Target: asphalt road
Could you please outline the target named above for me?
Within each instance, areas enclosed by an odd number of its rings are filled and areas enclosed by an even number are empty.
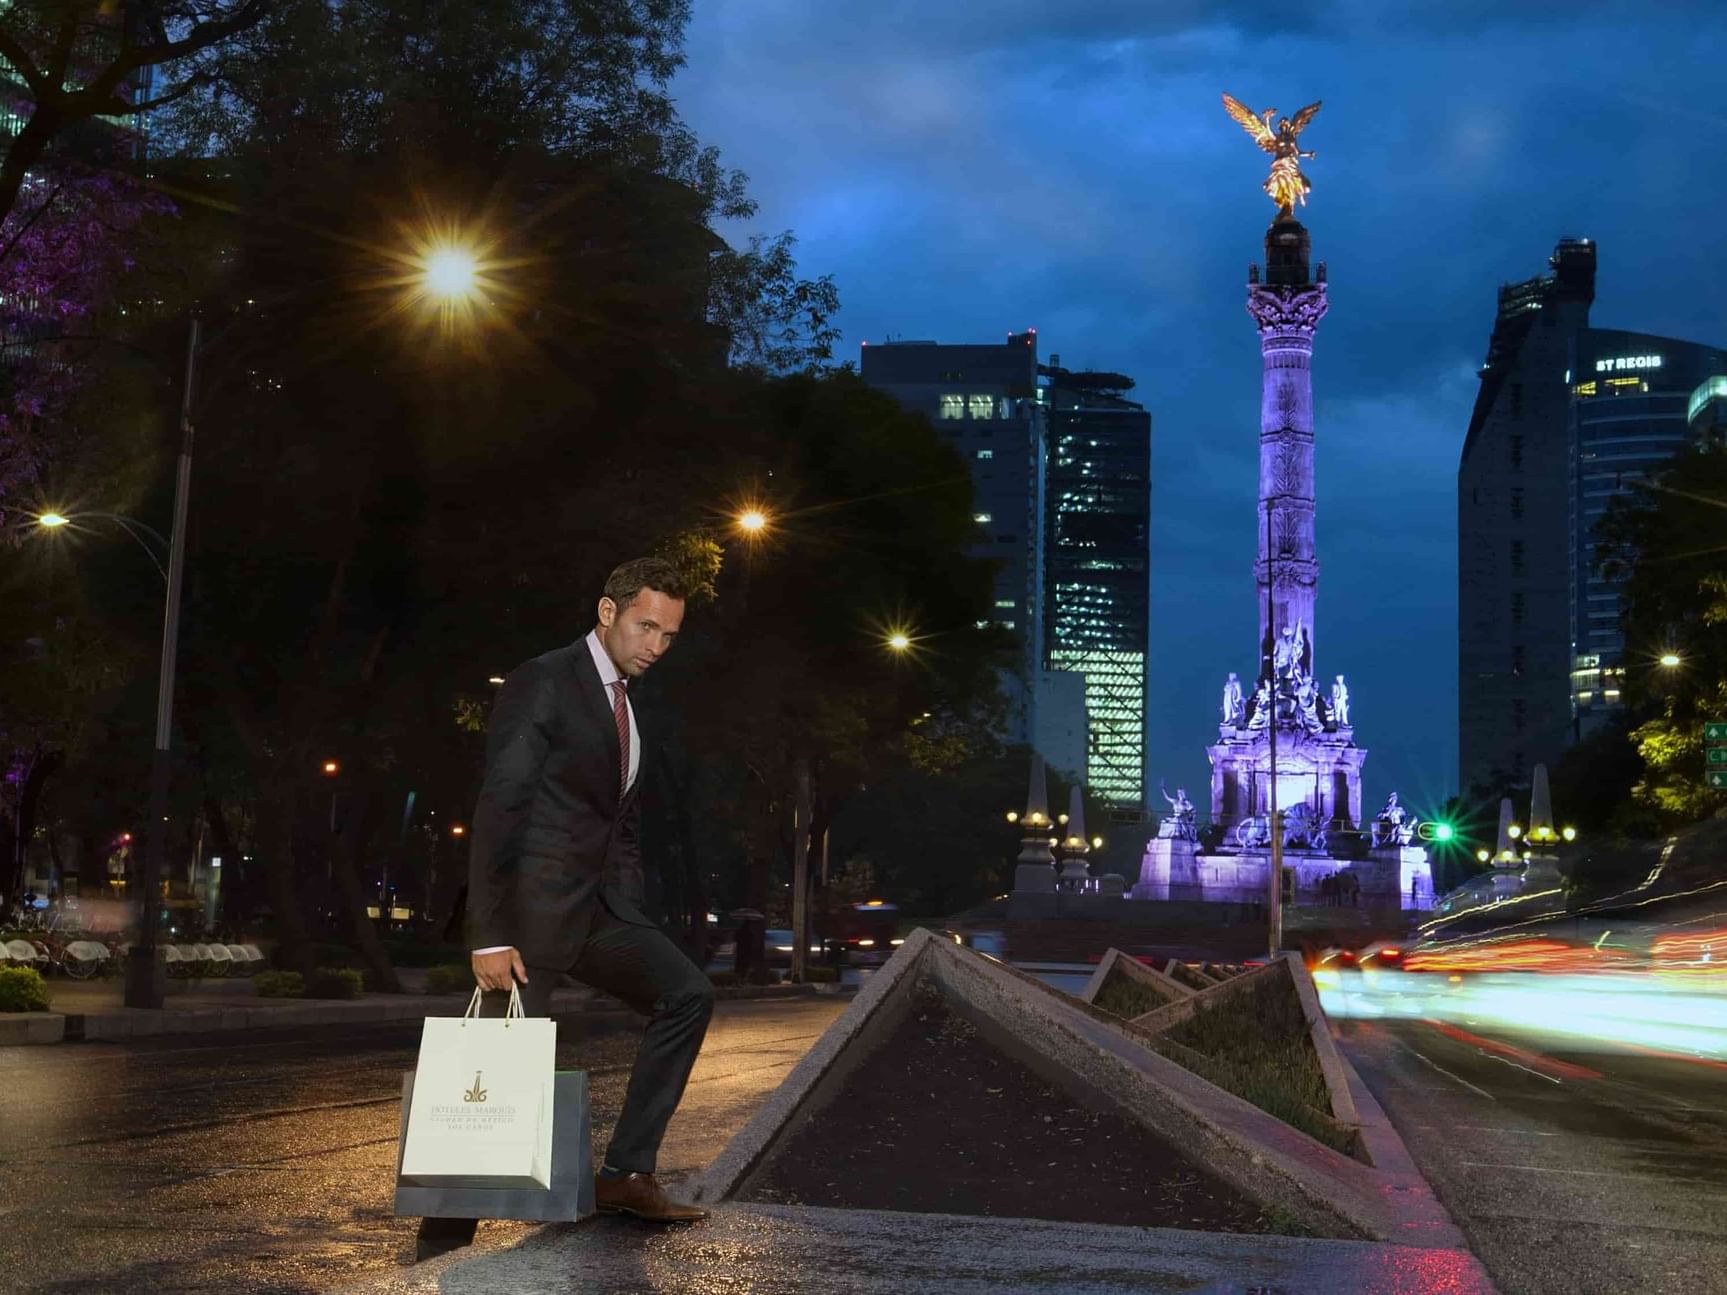
[[[1504,1295],[1623,1295],[1630,1292],[1727,1292],[1727,1065],[1611,1048],[1580,1049],[1577,1040],[1494,1027],[1412,1021],[1342,1022],[1344,1047]]]
[[[319,1292],[412,1261],[414,1219],[394,1219],[391,1207],[401,1074],[413,1065],[420,1027],[411,1024],[5,1049],[0,1093],[0,1292]],[[839,998],[720,1003],[685,1100],[662,1148],[661,1173],[672,1179],[706,1165],[845,1005]],[[607,1013],[561,1021],[558,1066],[589,1070],[597,1151],[602,1151],[618,1110],[639,1035],[633,1016]],[[510,1244],[529,1229],[526,1224],[483,1223],[478,1246]]]

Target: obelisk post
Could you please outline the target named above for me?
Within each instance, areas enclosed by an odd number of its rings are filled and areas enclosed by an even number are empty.
[[[1251,266],[1247,305],[1259,331],[1262,355],[1262,385],[1258,517],[1269,518],[1269,543],[1260,547],[1255,571],[1262,649],[1268,660],[1285,641],[1298,653],[1305,672],[1312,673],[1318,570],[1314,538],[1314,440],[1311,362],[1315,329],[1328,310],[1323,262],[1315,279],[1309,272],[1309,233],[1291,214],[1281,212],[1266,233],[1266,263],[1262,280],[1257,266]]]
[[[1224,108],[1274,160],[1262,187],[1279,209],[1265,237],[1266,257],[1263,281],[1257,264],[1250,268],[1247,308],[1257,324],[1263,350],[1258,529],[1270,531],[1255,564],[1262,648],[1268,673],[1275,649],[1296,653],[1302,673],[1311,675],[1318,567],[1314,545],[1313,428],[1311,360],[1314,331],[1328,308],[1323,264],[1311,275],[1309,236],[1294,214],[1295,206],[1304,204],[1311,185],[1300,170],[1300,160],[1314,156],[1299,147],[1299,136],[1322,106],[1318,101],[1279,121],[1273,108],[1257,114],[1225,93]]]
[[[1269,948],[1274,957],[1281,945],[1282,858],[1285,835],[1279,796],[1278,730],[1308,714],[1309,733],[1321,723],[1313,688],[1317,562],[1314,538],[1313,419],[1311,369],[1313,335],[1328,306],[1322,264],[1317,279],[1310,273],[1309,234],[1293,214],[1311,189],[1299,162],[1314,155],[1299,148],[1299,135],[1322,106],[1317,102],[1276,123],[1276,109],[1255,113],[1225,93],[1223,107],[1274,160],[1263,188],[1279,209],[1267,233],[1264,277],[1256,264],[1250,268],[1247,307],[1261,335],[1262,367],[1258,532],[1262,537],[1255,566],[1261,649],[1260,685],[1255,698],[1263,697],[1273,713],[1257,717],[1264,728],[1268,753],[1265,793],[1269,842],[1268,896]]]

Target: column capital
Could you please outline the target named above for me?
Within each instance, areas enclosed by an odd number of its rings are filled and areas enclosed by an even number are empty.
[[[1246,308],[1262,334],[1299,334],[1310,337],[1328,310],[1327,288],[1324,283],[1303,286],[1255,284],[1249,286]]]

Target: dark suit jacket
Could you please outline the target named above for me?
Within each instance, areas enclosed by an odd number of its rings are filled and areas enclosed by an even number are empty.
[[[489,720],[485,776],[472,823],[466,926],[468,948],[514,945],[527,965],[563,969],[575,964],[600,903],[625,922],[655,926],[643,913],[644,881],[639,845],[640,789],[647,762],[642,760],[635,785],[619,805],[619,750],[613,710],[585,639],[520,665],[501,687]]]

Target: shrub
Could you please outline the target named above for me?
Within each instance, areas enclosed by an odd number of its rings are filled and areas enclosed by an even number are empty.
[[[777,970],[762,966],[751,968],[746,977],[746,983],[752,985],[774,985],[781,983],[781,976]]]
[[[0,968],[0,1012],[20,1012],[47,1011],[49,1007],[47,988],[41,974],[33,968],[21,967]]]
[[[304,981],[301,973],[292,971],[266,970],[257,973],[251,980],[259,997],[293,998],[302,997],[304,990]]]
[[[715,987],[731,987],[740,984],[738,975],[735,971],[727,970],[720,970],[707,973],[710,981]]]
[[[475,985],[470,964],[451,963],[433,966],[428,970],[425,982],[426,992],[430,994],[445,994],[459,992],[471,993]]]
[[[315,970],[305,990],[305,997],[323,999],[358,999],[364,991],[364,978],[361,972],[350,968],[332,967],[320,967]]]

